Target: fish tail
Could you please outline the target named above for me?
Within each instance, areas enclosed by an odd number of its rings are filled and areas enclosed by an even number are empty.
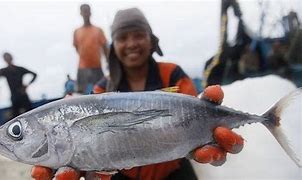
[[[301,157],[302,151],[301,130],[302,132],[302,88],[298,88],[298,89],[284,97],[275,104],[272,108],[262,115],[262,117],[266,118],[266,121],[262,122],[269,130],[276,139],[281,146],[289,156],[297,165],[297,166],[302,167]]]

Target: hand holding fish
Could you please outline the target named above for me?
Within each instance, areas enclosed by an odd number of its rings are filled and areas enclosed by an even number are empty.
[[[89,177],[92,179],[98,179],[98,178],[102,180],[110,180],[112,175],[109,173],[102,172],[96,173],[93,172],[88,174],[88,173],[78,171],[72,168],[68,167],[63,167],[56,171],[55,175],[54,172],[55,171],[51,169],[46,167],[40,166],[34,166],[31,171],[31,175],[33,179],[34,180],[53,180],[51,179],[60,180],[78,180],[82,177]]]
[[[194,160],[195,160],[200,163],[210,163],[211,165],[218,166],[222,165],[226,160],[226,156],[227,152],[234,154],[238,153],[242,150],[243,146],[243,138],[232,131],[228,128],[224,127],[218,127],[214,130],[213,134],[214,138],[218,145],[206,145],[200,148],[197,148],[194,152]],[[223,100],[224,94],[220,86],[218,85],[210,86],[205,89],[203,93],[201,98],[217,104],[219,105],[221,104]]]
[[[233,132],[229,129],[224,127],[219,127],[214,130],[214,138],[218,145],[207,145],[196,149],[193,154],[193,159],[200,163],[209,163],[215,166],[222,165],[226,160],[226,156],[227,152],[236,153],[240,152],[243,147],[243,139],[238,135]],[[54,176],[54,171],[46,167],[38,166],[34,166],[31,173],[32,177],[36,180],[49,180],[54,177],[58,180],[67,180],[65,179],[73,180],[77,180],[86,173],[82,173],[71,168],[60,168]],[[217,104],[221,104],[224,95],[222,89],[218,86],[211,86],[206,88],[201,98],[206,100]],[[100,173],[94,175],[102,179],[102,180],[106,179],[110,179],[111,175]]]

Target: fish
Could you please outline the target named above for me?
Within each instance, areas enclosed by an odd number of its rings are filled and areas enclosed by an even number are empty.
[[[292,160],[301,168],[301,161],[296,150],[292,148],[286,136],[281,129],[282,115],[283,110],[290,104],[292,100],[302,95],[302,88],[298,89],[284,97],[261,116],[238,111],[231,108],[213,103],[203,99],[184,94],[154,91],[150,92],[115,92],[93,95],[88,95],[58,100],[39,107],[14,118],[0,127],[0,154],[12,160],[28,164],[49,167],[55,169],[66,166],[85,171],[111,171],[164,162],[186,157],[190,158],[193,150],[204,145],[216,143],[213,137],[213,130],[217,127],[222,126],[232,129],[252,123],[261,123],[269,130]]]

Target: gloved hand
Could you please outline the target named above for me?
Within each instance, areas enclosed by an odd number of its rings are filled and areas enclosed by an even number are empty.
[[[110,180],[112,174],[111,174],[104,172],[81,172],[69,167],[65,167],[59,168],[54,174],[54,170],[51,169],[46,167],[38,166],[34,166],[31,171],[31,175],[34,180],[52,180],[53,178],[56,180],[79,180],[81,176],[82,177],[85,177],[85,179],[95,180],[99,179],[104,180]]]
[[[200,163],[209,163],[215,166],[219,166],[223,164],[226,160],[226,156],[227,152],[234,154],[238,153],[242,150],[244,142],[243,138],[235,133],[229,129],[225,127],[218,127],[213,131],[214,138],[216,141],[218,145],[207,145],[196,149],[193,154],[194,158],[194,160]],[[217,104],[221,104],[224,96],[224,94],[220,86],[218,85],[214,85],[216,86],[210,86],[205,89],[201,97],[199,97],[209,101]]]

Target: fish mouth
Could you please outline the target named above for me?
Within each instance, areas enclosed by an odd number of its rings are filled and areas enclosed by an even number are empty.
[[[6,146],[7,145],[5,145],[0,142],[0,154],[5,157],[15,161],[19,160],[18,159],[16,155],[15,155],[13,151],[9,150]]]

